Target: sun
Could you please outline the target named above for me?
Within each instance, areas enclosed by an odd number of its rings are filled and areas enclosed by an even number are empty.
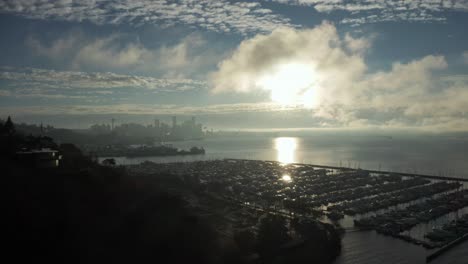
[[[312,105],[314,98],[311,97],[314,93],[314,87],[317,81],[317,75],[313,66],[309,64],[295,63],[290,63],[286,64],[282,64],[277,66],[271,71],[259,77],[256,83],[257,85],[265,90],[270,91],[271,100],[283,106],[288,106],[300,104],[307,106]]]

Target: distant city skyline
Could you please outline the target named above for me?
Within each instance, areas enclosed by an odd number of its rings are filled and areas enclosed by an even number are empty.
[[[94,124],[89,127],[89,131],[94,134],[101,135],[119,134],[131,136],[149,137],[154,138],[160,141],[167,140],[176,140],[199,139],[203,138],[205,134],[203,130],[203,126],[201,123],[197,123],[195,115],[187,119],[177,121],[177,116],[171,116],[171,123],[162,121],[158,118],[154,118],[153,123],[145,124],[133,123],[127,123],[123,122],[119,123],[114,123],[118,120],[112,118],[110,124],[109,122],[105,122]]]
[[[6,119],[10,114],[16,122],[41,123],[68,128],[88,128],[92,123],[109,122],[113,118],[122,122],[151,123],[154,118],[187,117],[196,116],[200,122],[216,129],[319,128],[346,129],[402,129],[438,131],[468,131],[468,36],[465,29],[468,24],[468,0],[423,0],[413,1],[381,0],[326,1],[322,0],[196,1],[183,0],[171,1],[122,0],[117,2],[104,0],[76,2],[72,1],[0,0],[0,119]]]

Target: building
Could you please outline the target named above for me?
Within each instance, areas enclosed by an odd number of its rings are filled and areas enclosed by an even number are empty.
[[[17,152],[16,155],[19,161],[31,167],[38,168],[55,168],[59,166],[59,161],[61,160],[61,156],[57,150],[53,150],[48,148],[44,148],[40,149],[37,149],[21,151]]]
[[[159,119],[155,119],[154,122],[154,128],[159,129],[160,127],[160,120]]]

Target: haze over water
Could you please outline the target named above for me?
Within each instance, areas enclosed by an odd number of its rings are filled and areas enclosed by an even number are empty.
[[[443,175],[455,177],[468,177],[468,153],[464,150],[468,149],[468,141],[465,137],[442,135],[418,134],[386,136],[378,134],[340,133],[324,134],[326,133],[302,132],[298,133],[282,133],[278,135],[245,135],[208,138],[202,141],[195,141],[173,142],[173,146],[186,150],[192,146],[200,146],[206,148],[206,155],[195,156],[162,157],[120,158],[116,161],[122,164],[132,164],[147,160],[160,162],[205,160],[229,158],[267,160],[278,161],[284,163],[306,163],[320,165],[328,165],[377,170],[379,169],[400,172],[413,172],[432,175]]]

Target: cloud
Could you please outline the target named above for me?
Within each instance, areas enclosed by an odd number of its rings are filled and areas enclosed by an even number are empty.
[[[337,11],[345,12],[345,17],[342,19],[342,23],[356,25],[367,23],[372,23],[390,21],[404,21],[427,22],[443,22],[447,20],[447,16],[446,12],[451,12],[455,11],[462,12],[468,12],[468,1],[464,0],[418,0],[412,1],[390,0],[332,0],[270,0],[284,4],[312,6],[319,12],[324,13],[329,13]]]
[[[249,103],[227,104],[220,104],[204,106],[183,106],[171,104],[119,104],[97,105],[64,105],[42,106],[8,107],[8,106],[0,107],[1,112],[10,113],[16,115],[53,115],[59,113],[62,115],[92,115],[96,114],[100,115],[113,114],[146,115],[206,115],[204,114],[219,115],[237,113],[277,112],[282,110],[278,108],[278,105],[270,102],[265,102],[261,103]]]
[[[190,79],[178,79],[158,78],[142,76],[117,74],[109,72],[90,72],[68,71],[60,71],[32,68],[22,68],[0,67],[0,80],[3,81],[3,87],[9,88],[11,92],[2,93],[2,96],[55,98],[55,99],[66,98],[82,99],[89,98],[93,96],[104,96],[112,92],[104,90],[121,89],[135,90],[140,89],[158,92],[179,92],[194,89],[205,89],[206,82]],[[80,95],[70,95],[70,93],[78,93],[79,91]]]
[[[287,28],[278,29],[267,35],[258,35],[243,41],[230,57],[220,63],[217,71],[211,75],[211,83],[213,92],[256,93],[260,91],[270,93],[272,100],[310,110],[309,116],[329,125],[351,127],[355,126],[416,127],[468,130],[468,78],[464,76],[443,76],[444,71],[448,69],[449,65],[443,56],[430,55],[407,62],[394,62],[390,70],[369,71],[365,61],[365,50],[371,46],[369,39],[355,39],[348,35],[341,38],[332,24],[324,23],[316,28],[303,30]],[[278,99],[275,94],[282,95]],[[285,72],[280,69],[290,69]]]
[[[345,98],[346,89],[339,89],[353,82],[365,72],[366,66],[360,51],[368,45],[362,39],[359,44],[348,36],[348,41],[342,41],[333,25],[326,22],[313,29],[297,30],[290,28],[280,28],[267,35],[258,35],[242,42],[232,56],[219,64],[219,68],[211,77],[214,92],[228,91],[247,92],[253,89],[264,90],[273,93],[279,89],[289,89],[289,94],[294,93],[299,94],[313,92],[315,96],[328,97],[326,94],[332,95],[336,98]],[[302,76],[291,77],[286,80],[283,86],[271,88],[262,81],[262,77],[277,76],[281,75],[283,71],[292,72],[287,74],[293,76],[300,71],[307,71],[302,75],[311,77],[303,83],[297,81]],[[298,86],[290,85],[297,82]],[[273,82],[281,81],[272,79]]]
[[[0,90],[0,97],[7,97],[11,95],[11,92],[8,90]]]
[[[68,34],[53,40],[46,44],[38,39],[34,36],[29,36],[26,42],[34,55],[46,58],[58,67],[76,70],[106,71],[121,70],[150,73],[159,72],[166,75],[173,72],[177,72],[179,76],[196,74],[201,68],[215,63],[211,60],[220,56],[216,51],[207,49],[200,51],[200,49],[206,45],[206,41],[201,35],[194,33],[183,38],[178,42],[172,45],[163,45],[158,48],[150,49],[146,48],[139,40],[125,34],[112,34],[103,37],[93,38],[87,36],[79,31],[73,31]]]
[[[177,76],[198,75],[200,74],[200,70],[206,67],[211,67],[219,61],[219,58],[225,56],[224,54],[214,49],[207,48],[209,45],[201,35],[193,33],[181,39],[178,43],[171,45],[163,45],[153,52],[153,56],[148,56],[143,67],[152,70],[156,69],[165,72],[165,76],[173,77],[174,73]]]
[[[467,64],[468,64],[468,51],[465,51],[462,56],[463,56],[464,63]]]
[[[144,63],[144,58],[151,57],[153,56],[152,52],[146,49],[140,43],[129,43],[123,47],[118,47],[120,46],[115,44],[118,43],[118,35],[112,35],[106,38],[97,39],[81,48],[76,55],[73,62],[74,68],[80,69],[84,66],[106,68],[126,68]]]
[[[81,32],[74,31],[70,34],[61,38],[55,40],[48,46],[44,45],[41,41],[31,36],[26,39],[26,45],[37,55],[47,57],[52,59],[56,62],[61,61],[65,61],[70,59],[70,51],[78,48],[78,44],[85,39]]]
[[[99,25],[106,24],[129,24],[135,26],[147,24],[154,24],[168,27],[178,24],[198,27],[217,32],[235,32],[244,34],[270,31],[280,25],[290,25],[289,20],[279,15],[275,14],[270,10],[262,7],[260,3],[252,2],[236,2],[225,0],[178,0],[174,1],[164,0],[125,0],[119,1],[97,0],[70,1],[66,0],[57,1],[48,0],[5,0],[0,2],[0,12],[19,15],[24,17],[36,19],[60,20],[77,22],[88,21]]]
[[[26,41],[31,50],[34,55],[47,58],[57,64],[68,64],[69,68],[77,69],[89,67],[95,69],[116,69],[133,67],[143,63],[145,58],[149,56],[153,57],[153,52],[145,48],[138,42],[125,40],[124,35],[114,34],[105,37],[92,39],[87,37],[80,31],[73,31],[68,34],[53,40],[49,44],[45,44],[34,36],[29,36]]]
[[[345,44],[347,49],[352,53],[363,53],[367,51],[368,51],[371,46],[371,43],[370,38],[353,38],[348,32],[345,36],[344,41]]]
[[[402,63],[398,62],[393,64],[391,71],[386,72],[384,71],[379,72],[368,75],[360,84],[372,91],[382,91],[387,93],[392,92],[403,92],[407,93],[412,92],[420,93],[425,91],[429,92],[429,90],[433,84],[432,75],[432,71],[444,69],[448,67],[446,60],[443,56],[434,56],[430,55],[421,59],[408,62],[409,63]]]

